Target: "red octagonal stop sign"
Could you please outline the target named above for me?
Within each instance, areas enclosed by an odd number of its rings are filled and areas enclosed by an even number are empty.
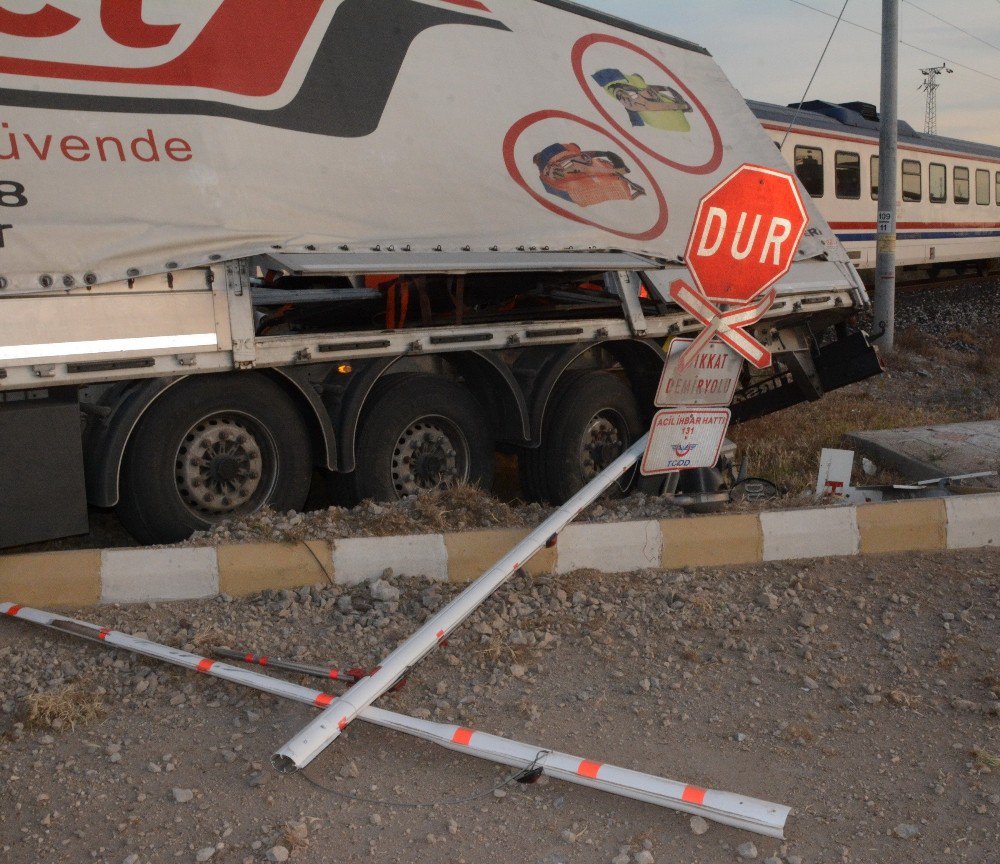
[[[686,262],[693,278],[705,297],[722,302],[739,303],[751,300],[788,272],[808,222],[808,217],[794,179],[790,174],[756,165],[743,164],[701,199],[686,252]]]

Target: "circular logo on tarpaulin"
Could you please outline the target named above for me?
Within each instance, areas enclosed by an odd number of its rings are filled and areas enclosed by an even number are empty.
[[[511,177],[543,207],[565,218],[636,241],[648,241],[661,235],[668,224],[668,208],[662,189],[650,171],[629,147],[599,125],[569,112],[551,110],[537,112],[521,119],[507,133],[503,147],[504,160]]]
[[[596,109],[615,131],[636,147],[663,164],[686,173],[699,174],[711,173],[722,163],[723,147],[718,127],[704,105],[686,84],[652,53],[622,38],[603,34],[591,34],[580,39],[574,46],[571,57],[574,72],[580,85]]]

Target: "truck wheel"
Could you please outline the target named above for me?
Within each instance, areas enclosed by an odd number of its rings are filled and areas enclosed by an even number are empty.
[[[554,504],[562,504],[612,462],[646,431],[634,394],[618,376],[604,371],[593,371],[576,378],[565,387],[555,402],[542,445],[548,500]],[[626,491],[627,485],[612,487],[608,494],[621,495]]]
[[[355,488],[360,499],[394,500],[462,483],[472,484],[486,490],[492,486],[494,467],[494,439],[490,422],[484,409],[464,386],[450,379],[421,375],[406,375],[396,381],[388,380],[385,386],[374,393],[362,419],[356,450]]]
[[[528,502],[548,502],[550,498],[545,466],[548,456],[544,442],[538,448],[520,448],[518,455],[518,463],[522,497]],[[558,404],[566,388],[582,375],[588,375],[590,370],[569,370],[562,375],[558,382],[546,408],[543,429],[543,438],[547,438],[547,431],[553,420],[554,409]]]
[[[521,448],[518,452],[518,469],[522,499],[530,502],[534,501],[541,502],[547,500],[546,485],[544,477],[544,469],[542,448]]]
[[[229,517],[269,506],[281,511],[302,509],[309,490],[313,463],[309,433],[295,403],[274,383],[260,375],[244,375],[190,379],[171,388],[146,411],[132,435],[123,461],[118,516],[128,531],[141,543],[174,543]]]

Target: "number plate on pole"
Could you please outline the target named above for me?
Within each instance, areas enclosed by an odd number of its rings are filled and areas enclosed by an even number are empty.
[[[731,414],[729,408],[695,409],[676,408],[661,410],[654,416],[640,470],[643,475],[655,475],[696,468],[715,467],[729,425]]]

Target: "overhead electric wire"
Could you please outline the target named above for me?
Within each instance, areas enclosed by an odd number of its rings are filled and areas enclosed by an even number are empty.
[[[910,0],[903,0],[901,1],[911,6],[919,11],[956,30],[995,50],[1000,51],[1000,46],[990,42],[965,29],[918,5]]]
[[[843,6],[811,76],[808,82],[794,114],[786,130],[779,146],[779,151],[783,148],[788,136],[793,128],[794,124],[802,110],[802,106],[815,79],[845,12],[848,4],[850,0],[844,0]]]
[[[941,60],[955,66],[996,81],[1000,81],[1000,76],[995,75],[959,62],[945,56],[939,52],[930,50],[903,40],[899,40],[899,44]],[[838,18],[835,14],[811,5],[801,0],[787,0],[789,2],[831,18]],[[881,37],[880,31],[874,29],[845,18],[844,23]]]

